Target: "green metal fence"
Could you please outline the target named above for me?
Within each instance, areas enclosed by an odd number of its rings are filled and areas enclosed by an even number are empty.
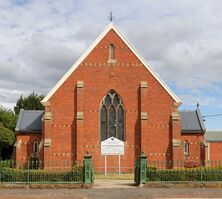
[[[197,161],[193,160],[187,160],[183,161],[148,161],[147,166],[147,172],[146,181],[161,181],[182,182],[195,181],[199,182],[210,181],[222,181],[222,166],[219,161],[204,161],[202,162],[198,160]]]
[[[177,182],[189,182],[193,181],[198,182],[206,182],[212,181],[210,182],[222,181],[222,162],[218,161],[205,161],[195,160],[173,161],[153,161],[147,160],[146,154],[141,154],[135,162],[135,175],[134,180],[137,185],[148,182],[152,181]]]
[[[0,182],[5,183],[9,182],[12,183],[18,182],[27,183],[93,183],[93,170],[91,157],[84,161],[82,165],[80,162],[77,163],[73,161],[53,161],[49,162],[33,161],[23,161],[19,162],[11,161],[0,161]],[[86,177],[85,173],[89,174]]]

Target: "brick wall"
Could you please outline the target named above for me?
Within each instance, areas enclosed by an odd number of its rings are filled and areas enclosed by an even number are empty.
[[[178,111],[174,106],[174,101],[171,97],[118,36],[112,29],[108,33],[78,67],[59,88],[50,99],[50,105],[45,108],[52,113],[52,117],[50,121],[45,121],[45,126],[50,124],[50,127],[45,128],[44,137],[50,137],[52,142],[51,147],[46,149],[45,155],[45,159],[56,160],[80,160],[87,151],[92,155],[95,162],[95,168],[99,167],[104,164],[104,157],[100,155],[100,122],[99,109],[101,101],[108,91],[113,89],[122,97],[125,108],[125,155],[121,157],[121,163],[123,167],[133,167],[135,159],[142,150],[149,156],[147,158],[164,160],[172,158],[172,142],[171,111]],[[147,112],[148,116],[147,120],[143,122],[144,131],[141,138],[141,97],[140,84],[141,80],[147,82],[148,86],[145,95],[146,104],[143,108],[143,111]],[[108,55],[110,42],[114,44],[116,48],[116,63],[112,64],[108,63]],[[109,157],[108,166],[116,165],[116,161],[115,157]],[[79,91],[76,84],[80,80],[84,82],[84,86]],[[76,116],[78,111],[83,112],[83,119],[78,120]]]
[[[205,159],[205,148],[203,143],[204,141],[204,137],[202,133],[198,133],[194,132],[196,133],[186,133],[182,134],[182,141],[188,141],[189,145],[189,154],[185,156],[184,156],[186,160],[192,160],[197,161],[201,160],[204,161]]]
[[[208,148],[210,151],[210,157],[208,157],[209,159],[207,160],[210,160],[214,162],[213,164],[216,164],[215,160],[216,161],[222,161],[222,143],[220,142],[211,142],[209,143],[208,144]]]
[[[16,160],[18,164],[24,162],[28,160],[28,158],[33,157],[34,155],[33,151],[34,149],[34,145],[33,147],[34,142],[38,142],[39,146],[39,158],[42,159],[43,159],[43,150],[41,142],[42,138],[42,134],[24,133],[17,133],[16,136],[16,140],[17,142],[15,150],[16,150],[15,159]]]

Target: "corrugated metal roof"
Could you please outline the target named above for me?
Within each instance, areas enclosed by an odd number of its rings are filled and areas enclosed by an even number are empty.
[[[42,124],[41,120],[44,114],[44,111],[42,110],[27,110],[21,109],[19,115],[15,130],[15,131],[20,132],[40,133],[42,130]]]
[[[205,140],[205,141],[210,142],[222,142],[222,131],[206,131],[204,136]]]
[[[199,109],[198,109],[194,111],[181,111],[179,112],[181,123],[181,131],[182,133],[191,132],[205,132],[205,127],[204,123],[203,118]]]

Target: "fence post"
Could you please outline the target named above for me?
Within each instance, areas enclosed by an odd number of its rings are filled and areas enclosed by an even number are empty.
[[[138,175],[137,170],[138,169],[137,160],[135,160],[134,165],[134,181],[137,185],[138,180],[137,182]]]
[[[134,181],[136,185],[139,185],[140,183],[140,164],[139,159],[135,161],[135,168]]]
[[[29,178],[30,170],[29,172],[30,168],[30,159],[28,157],[28,165],[27,163],[28,171],[27,178],[27,182],[29,182]]]
[[[200,171],[201,175],[201,180],[200,178],[202,184],[203,179],[202,166],[202,161],[200,159],[200,169],[201,173]]]
[[[139,181],[140,185],[142,183],[146,183],[147,169],[147,157],[142,151],[142,153],[139,157],[140,172],[139,173]]]
[[[2,181],[2,166],[4,165],[1,165],[2,163],[0,161],[0,182]]]
[[[92,175],[91,164],[91,160],[92,156],[88,154],[84,156],[84,182],[85,184],[90,183],[92,183]]]
[[[94,161],[92,160],[91,173],[91,181],[93,184],[94,180]]]

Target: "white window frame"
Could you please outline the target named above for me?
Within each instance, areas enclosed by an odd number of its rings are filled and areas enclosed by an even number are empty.
[[[184,142],[184,148],[183,146],[184,150],[184,154],[187,155],[189,154],[189,143],[186,139]]]

